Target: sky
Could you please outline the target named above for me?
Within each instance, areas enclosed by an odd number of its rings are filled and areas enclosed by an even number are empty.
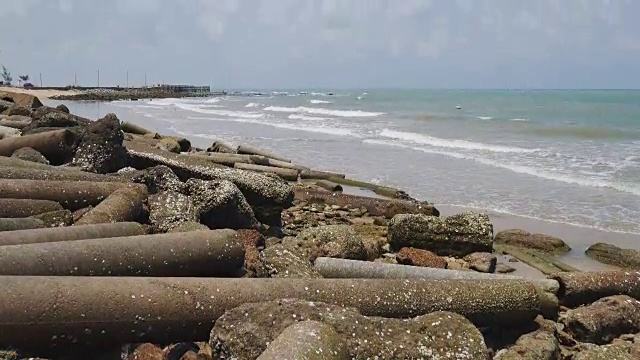
[[[182,83],[211,85],[213,89],[326,88],[640,88],[640,1],[634,0],[0,0],[0,61],[15,75],[28,74],[34,83],[48,86],[77,85],[96,86],[100,71],[100,85],[125,85],[128,71],[129,86],[144,85],[145,73],[148,83]]]

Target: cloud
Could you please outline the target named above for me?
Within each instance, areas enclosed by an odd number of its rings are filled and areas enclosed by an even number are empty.
[[[73,0],[59,0],[58,6],[60,11],[63,13],[67,14],[71,14],[73,11],[74,5]]]

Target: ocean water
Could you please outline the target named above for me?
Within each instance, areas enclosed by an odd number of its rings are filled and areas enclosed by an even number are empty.
[[[233,96],[205,99],[167,99],[103,104],[100,111],[135,116],[158,131],[171,132],[194,139],[196,144],[207,147],[214,139],[222,139],[234,144],[251,143],[291,157],[297,162],[317,168],[343,172],[354,178],[395,186],[406,190],[414,197],[434,203],[492,210],[522,216],[619,232],[640,234],[640,91],[566,91],[358,90],[336,92],[332,95],[322,92],[265,92],[259,96]]]

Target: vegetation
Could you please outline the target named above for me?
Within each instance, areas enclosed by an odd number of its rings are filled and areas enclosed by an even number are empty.
[[[29,75],[25,75],[27,74],[23,75],[19,75],[19,80],[17,80],[21,83],[19,84],[27,83],[29,80]]]
[[[3,65],[2,66],[2,71],[0,74],[5,84],[10,85],[13,80],[12,76],[8,69]]]

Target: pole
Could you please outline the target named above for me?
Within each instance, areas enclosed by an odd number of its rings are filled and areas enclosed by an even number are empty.
[[[40,72],[39,76],[40,80],[40,87],[44,86],[43,85],[42,80],[42,75]]]
[[[144,77],[144,86],[147,87],[147,76],[145,72]]]
[[[97,73],[97,87],[100,87],[100,72],[98,68]]]
[[[129,73],[127,69],[126,74],[126,87],[129,88]]]
[[[74,73],[74,87],[78,86],[77,85],[77,73]]]

